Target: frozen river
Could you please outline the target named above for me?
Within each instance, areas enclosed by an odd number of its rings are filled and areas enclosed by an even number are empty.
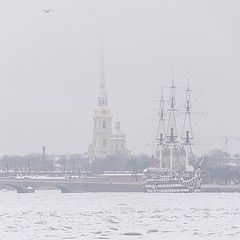
[[[93,193],[71,194],[63,194],[58,191],[38,191],[34,193],[24,194],[20,194],[10,191],[1,191],[0,196],[1,201],[0,216],[1,221],[0,228],[0,239],[14,240],[57,239],[144,239],[212,239],[240,239],[240,194],[228,193],[230,194],[208,194],[204,193],[198,194],[159,194],[137,193]]]

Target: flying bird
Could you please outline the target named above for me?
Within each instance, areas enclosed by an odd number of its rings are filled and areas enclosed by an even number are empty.
[[[43,9],[42,11],[46,13],[48,13],[53,10],[50,9]]]

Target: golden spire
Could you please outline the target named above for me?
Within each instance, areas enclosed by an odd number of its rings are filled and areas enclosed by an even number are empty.
[[[103,46],[101,49],[101,53],[100,62],[101,60],[100,65],[101,67],[100,72],[101,70],[100,75],[100,89],[105,89],[105,84],[104,69],[104,55]]]
[[[101,48],[100,65],[100,90],[98,94],[98,106],[107,106],[107,93],[105,87],[104,69],[104,59],[103,48]]]

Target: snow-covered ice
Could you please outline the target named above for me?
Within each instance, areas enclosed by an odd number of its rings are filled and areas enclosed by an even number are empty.
[[[95,193],[63,194],[59,191],[36,191],[35,193],[23,194],[18,194],[12,191],[0,191],[0,197],[1,201],[0,216],[1,221],[0,228],[0,240],[19,240],[52,239],[56,240],[63,239],[149,239],[221,239],[225,240],[230,239],[240,239],[240,194],[234,193],[230,193],[226,194],[222,193],[212,194],[208,193],[194,194],[165,194],[133,193]]]

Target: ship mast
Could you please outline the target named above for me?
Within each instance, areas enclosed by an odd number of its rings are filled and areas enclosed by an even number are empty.
[[[159,122],[158,127],[157,138],[159,150],[159,167],[162,168],[163,166],[163,147],[165,139],[165,115],[164,102],[163,91],[161,91],[161,97],[159,105]]]
[[[172,170],[173,168],[173,149],[177,142],[177,132],[176,117],[176,113],[177,109],[175,108],[176,104],[175,91],[174,81],[172,75],[172,83],[170,87],[170,101],[169,103],[170,107],[168,110],[168,119],[167,136],[167,142],[169,146],[170,152],[170,156],[169,169]]]
[[[187,87],[185,91],[185,112],[183,128],[182,134],[182,138],[184,142],[186,155],[185,156],[185,170],[188,171],[189,169],[189,151],[191,147],[193,138],[193,134],[191,120],[191,91],[189,85],[189,81],[187,84]]]

